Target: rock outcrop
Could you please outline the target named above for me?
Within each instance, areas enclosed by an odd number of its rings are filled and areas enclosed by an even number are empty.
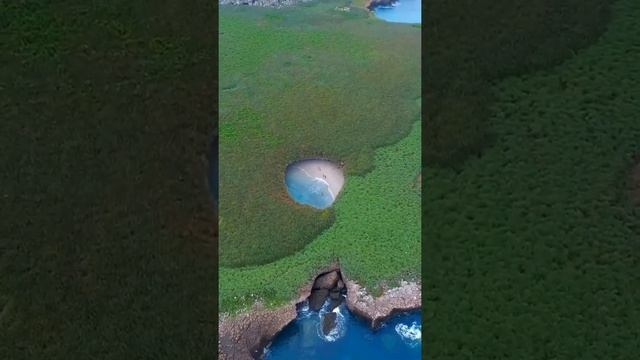
[[[333,288],[337,285],[340,276],[337,270],[336,270],[321,275],[317,277],[313,285],[313,289],[325,289],[329,290]]]
[[[325,314],[324,315],[322,319],[322,330],[323,334],[327,335],[336,327],[337,323],[336,324],[337,318],[337,314],[333,312],[329,312]]]
[[[395,2],[396,4],[397,0],[371,0],[366,4],[366,8],[371,11],[372,11],[376,8],[374,7],[383,6],[392,6]]]
[[[280,307],[272,309],[266,308],[261,303],[256,303],[250,310],[234,316],[221,314],[219,325],[218,358],[222,360],[251,360],[260,358],[265,346],[287,325],[297,317],[297,305],[311,298],[315,281],[299,289],[298,298]],[[339,266],[336,262],[319,271],[319,276],[339,270]],[[329,289],[324,289],[324,297],[320,296],[321,300],[320,308],[329,294]]]
[[[316,289],[311,292],[311,293],[309,297],[309,306],[310,310],[314,311],[318,311],[320,310],[329,294],[329,290],[325,289]]]
[[[289,305],[274,309],[266,309],[259,304],[257,304],[248,312],[233,318],[227,316],[220,319],[219,334],[219,359],[226,360],[252,360],[258,358],[269,341],[288,324],[296,318],[297,314],[295,306]]]
[[[418,309],[421,305],[420,285],[413,282],[401,282],[400,287],[389,289],[384,292],[382,296],[375,298],[356,282],[345,278],[338,265],[334,263],[320,271],[314,282],[307,285],[300,289],[298,298],[283,306],[273,309],[266,308],[259,303],[255,304],[250,310],[235,316],[222,315],[219,324],[219,359],[226,360],[248,360],[260,358],[266,345],[287,325],[297,317],[297,306],[308,299],[310,310],[318,311],[328,299],[328,312],[322,316],[322,333],[329,334],[336,325],[336,314],[331,311],[344,301],[346,293],[346,304],[350,311],[363,318],[374,328],[378,328],[383,321],[396,313]]]
[[[399,287],[393,288],[384,292],[382,296],[375,298],[371,295],[362,287],[354,281],[346,280],[347,292],[347,305],[350,311],[359,316],[367,320],[370,326],[375,329],[379,327],[382,322],[393,315],[402,312],[416,310],[421,307],[421,289],[420,285],[414,282],[410,282],[402,281]]]

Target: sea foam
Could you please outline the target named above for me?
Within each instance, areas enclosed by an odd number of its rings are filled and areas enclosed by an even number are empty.
[[[405,343],[410,346],[414,347],[420,344],[421,338],[421,325],[416,323],[417,322],[412,322],[411,326],[401,323],[396,325],[395,330]]]

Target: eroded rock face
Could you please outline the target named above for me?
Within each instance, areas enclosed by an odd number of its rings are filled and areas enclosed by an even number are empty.
[[[337,314],[333,312],[329,312],[325,314],[324,315],[322,319],[322,331],[324,335],[328,335],[336,326]]]
[[[274,309],[265,309],[259,303],[250,310],[250,311],[232,319],[228,317],[221,319],[219,331],[220,336],[219,341],[219,358],[226,360],[251,360],[256,358],[261,354],[264,347],[272,338],[288,324],[296,318],[297,314],[295,306],[288,305]]]
[[[319,272],[319,276],[312,282],[300,289],[298,298],[281,307],[273,309],[268,309],[258,303],[246,312],[235,316],[221,315],[219,326],[219,359],[228,360],[249,360],[259,358],[267,344],[287,325],[297,317],[296,305],[308,300],[310,309],[320,310],[326,299],[330,299],[329,311],[323,315],[322,324],[323,333],[328,334],[336,325],[336,314],[331,311],[339,306],[345,299],[349,310],[368,321],[371,327],[376,328],[389,317],[397,313],[419,309],[421,305],[420,285],[413,282],[401,282],[400,287],[386,290],[381,297],[374,298],[363,288],[359,284],[344,277],[337,264],[333,264]]]
[[[269,309],[258,303],[246,312],[233,316],[222,314],[219,321],[218,358],[222,360],[252,360],[260,357],[266,345],[287,325],[297,317],[296,306],[306,300],[311,296],[314,281],[303,287],[299,290],[297,299],[293,299],[290,303],[274,309]],[[339,266],[336,262],[319,271],[319,275],[339,270]],[[328,295],[330,290],[324,289],[326,293],[324,300]]]
[[[324,274],[317,277],[314,283],[313,289],[326,289],[328,290],[334,288],[337,284],[340,277],[337,271],[333,271]]]
[[[343,302],[343,298],[338,298],[340,299],[331,299],[329,306],[328,311],[332,311],[337,307]]]
[[[317,289],[312,291],[310,296],[309,299],[309,306],[310,310],[315,311],[319,311],[329,294],[329,290],[325,289]]]
[[[347,288],[347,305],[350,311],[367,320],[370,326],[375,329],[379,327],[382,322],[391,316],[397,313],[419,309],[421,306],[421,289],[420,285],[414,282],[401,282],[400,287],[393,288],[384,292],[382,296],[375,298],[368,293],[367,291],[354,281],[345,280]]]

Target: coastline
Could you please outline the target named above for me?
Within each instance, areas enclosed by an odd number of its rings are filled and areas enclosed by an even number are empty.
[[[392,6],[395,2],[396,4],[397,0],[365,0],[364,4],[366,9],[371,12],[378,6]]]
[[[296,167],[305,173],[308,177],[316,179],[326,184],[334,201],[343,188],[345,181],[344,173],[338,165],[329,160],[319,159],[311,159],[305,160],[296,161],[288,166]]]
[[[357,316],[365,320],[372,329],[377,329],[384,321],[397,314],[421,309],[421,285],[414,282],[401,281],[400,286],[388,289],[380,296],[375,298],[354,280],[350,280],[346,277],[338,264],[334,263],[318,271],[311,281],[300,289],[297,298],[282,306],[270,309],[260,303],[256,303],[248,310],[236,315],[222,314],[219,323],[218,357],[222,360],[247,360],[260,359],[266,346],[288,325],[297,318],[297,306],[308,299],[311,295],[313,284],[321,276],[334,271],[340,272],[347,288],[346,304],[348,309]]]

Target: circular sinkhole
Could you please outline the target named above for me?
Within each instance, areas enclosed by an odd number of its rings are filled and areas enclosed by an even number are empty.
[[[289,196],[298,203],[318,209],[325,209],[331,206],[335,201],[344,184],[344,176],[341,165],[328,160],[320,159],[307,159],[297,161],[287,166],[285,174],[285,183]]]

